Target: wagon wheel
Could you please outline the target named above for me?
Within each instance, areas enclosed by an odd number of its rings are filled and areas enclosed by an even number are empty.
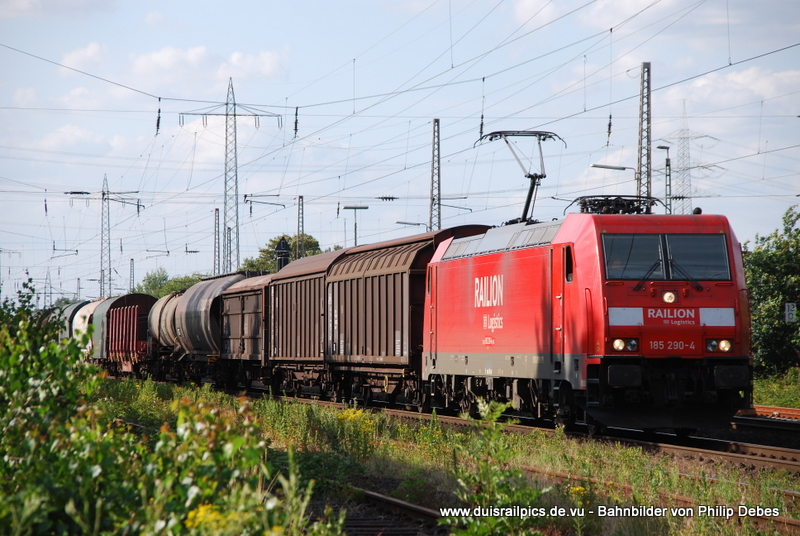
[[[417,411],[420,413],[429,413],[431,409],[431,395],[427,393],[423,393],[418,397],[420,398],[419,403],[417,406]]]

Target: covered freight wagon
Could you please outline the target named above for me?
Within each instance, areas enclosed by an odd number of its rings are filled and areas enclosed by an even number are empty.
[[[147,320],[150,309],[157,302],[155,297],[145,294],[130,294],[122,296],[109,298],[99,303],[93,314],[94,333],[93,338],[92,359],[115,364],[106,368],[119,372],[135,372],[137,364],[147,356]]]
[[[485,232],[489,227],[480,225],[469,225],[421,234],[384,242],[351,248],[329,271],[326,286],[327,309],[326,320],[326,359],[344,380],[344,390],[354,399],[404,403],[404,393],[419,392],[418,385],[422,351],[426,268],[437,246],[449,238],[469,236]]]

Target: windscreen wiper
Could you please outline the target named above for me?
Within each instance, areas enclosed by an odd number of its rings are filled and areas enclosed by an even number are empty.
[[[671,269],[677,271],[690,282],[692,283],[695,288],[699,291],[703,291],[703,286],[694,278],[681,266],[673,259],[670,259],[670,265]]]
[[[645,282],[656,269],[662,264],[662,260],[658,259],[651,267],[639,282],[634,286],[633,290],[636,291],[641,290],[643,287]]]

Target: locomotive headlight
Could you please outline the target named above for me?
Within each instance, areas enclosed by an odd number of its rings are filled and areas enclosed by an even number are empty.
[[[732,349],[732,344],[730,340],[723,339],[719,340],[710,339],[706,341],[706,351],[711,352],[730,352]]]
[[[617,351],[625,351],[634,352],[638,350],[638,346],[639,342],[638,339],[632,338],[630,339],[614,339],[612,343],[613,349]]]
[[[677,298],[675,293],[671,291],[667,291],[663,293],[662,298],[665,303],[671,304],[676,302],[676,298]]]

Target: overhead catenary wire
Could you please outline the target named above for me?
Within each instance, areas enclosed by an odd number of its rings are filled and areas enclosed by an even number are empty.
[[[416,133],[416,124],[412,126],[410,121],[404,118],[404,129],[403,143],[404,147],[399,148],[394,156],[401,155],[406,164],[402,166],[412,172],[415,171],[414,164],[417,163],[417,158],[413,156],[410,157],[409,149],[413,150],[417,150],[424,145],[418,142],[414,136]],[[377,171],[377,174],[383,174],[380,170],[382,165],[390,164],[391,160],[391,156],[385,152],[385,158],[381,159],[376,159],[372,162],[362,166],[363,162],[359,162],[358,165],[352,166],[345,160],[345,185],[352,185],[352,189],[348,188],[348,191],[341,195],[347,195],[348,192],[356,192],[360,180],[348,180],[347,176],[352,173],[354,175],[371,169]],[[304,171],[302,166],[299,167],[295,165],[290,167],[291,162],[286,161],[286,170],[293,178],[292,182],[294,188],[302,188],[307,184],[312,184],[316,183],[305,180],[310,177],[313,181],[324,180],[325,171],[320,172],[318,169],[311,170],[310,166],[305,166],[309,171]],[[167,193],[167,195],[163,196],[164,200],[158,202],[163,205],[169,205],[173,203],[183,203],[181,204],[191,203],[191,199],[194,198],[194,191],[198,192],[196,199],[201,199],[199,191],[192,188],[190,191],[187,185],[188,192],[182,197],[175,196],[170,200],[166,200],[171,194]],[[361,151],[375,150],[375,148],[381,140],[376,140],[375,144],[371,145],[359,144],[354,138],[352,143],[347,143],[346,149],[348,157],[361,156],[356,154],[358,150],[356,145],[362,145]],[[281,148],[268,149],[264,148],[265,155],[263,159],[269,161],[277,154],[282,154],[278,152]],[[165,154],[159,161],[160,169],[164,170],[167,162]],[[329,198],[336,198],[337,192],[327,194],[324,197],[320,197],[320,202]],[[448,155],[451,159],[461,154],[458,148]],[[350,133],[345,133],[344,136],[349,136],[351,139],[358,129],[351,129]],[[176,170],[180,170],[183,165],[180,159],[177,159],[178,164],[174,166]],[[368,113],[362,113],[362,110],[359,110],[359,117],[367,117]],[[474,168],[473,169],[473,174],[478,168],[477,154]],[[389,114],[384,117],[391,117],[398,118],[399,114]],[[466,129],[462,129],[457,132],[453,132],[452,136],[454,137]],[[463,80],[453,80],[452,84],[463,83]],[[567,115],[553,119],[562,120],[569,117],[565,116]],[[166,153],[170,152],[162,144],[162,150]],[[482,101],[487,97],[484,91],[481,96]],[[472,132],[474,132],[475,122],[471,123]],[[144,160],[138,161],[144,164],[147,171],[147,164]],[[416,88],[408,91],[419,91],[423,88]],[[302,141],[307,142],[311,141],[311,136]],[[363,132],[368,132],[371,127],[367,126]],[[150,177],[150,170],[143,173],[143,179],[146,172]],[[138,167],[138,164],[132,163],[131,167]],[[191,157],[192,165],[194,165],[194,156]],[[480,77],[482,85],[485,77]],[[404,89],[402,95],[408,94]],[[295,106],[295,110],[299,110],[299,106]],[[468,119],[469,116],[464,116],[464,119]],[[196,132],[193,135],[196,141]],[[254,164],[254,166],[260,166],[261,164]],[[183,159],[183,162],[187,162],[187,159]],[[202,165],[198,160],[198,166]],[[618,117],[615,113],[615,119]],[[192,154],[194,154],[195,145]],[[388,175],[392,177],[397,175]],[[296,148],[300,149],[301,145]],[[344,151],[340,154],[344,155]],[[296,175],[297,179],[293,179]],[[213,182],[212,178],[209,182]],[[317,133],[321,131],[316,130]]]

